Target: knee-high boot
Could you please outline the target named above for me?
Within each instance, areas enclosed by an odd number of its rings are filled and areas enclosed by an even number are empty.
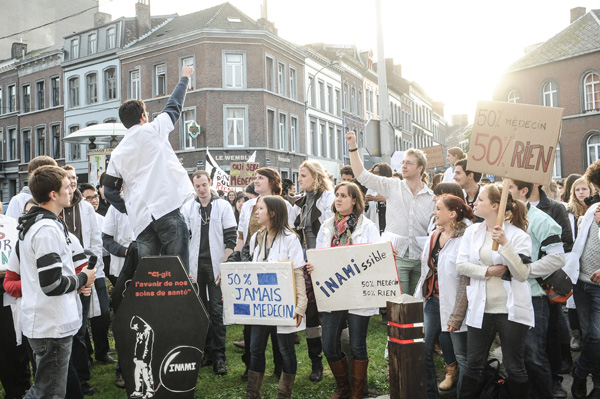
[[[347,372],[347,358],[343,356],[342,360],[335,362],[329,362],[329,366],[336,381],[337,387],[336,392],[328,399],[349,399],[350,395],[350,386],[348,377]]]
[[[351,389],[351,399],[363,399],[363,390],[367,377],[368,360],[364,361],[353,359],[352,366]]]
[[[290,399],[292,398],[291,394],[295,379],[295,374],[287,374],[284,372],[282,372],[279,382],[278,390],[277,399]]]
[[[246,395],[246,399],[261,399],[261,389],[264,373],[260,373],[250,370],[248,373],[247,390]]]

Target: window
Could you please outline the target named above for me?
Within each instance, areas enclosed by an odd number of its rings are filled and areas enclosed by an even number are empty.
[[[109,27],[107,30],[106,36],[107,48],[108,49],[114,48],[116,45],[116,32],[115,27]]]
[[[282,63],[278,63],[278,94],[285,96],[286,94],[286,82],[285,75],[286,77],[285,70],[285,65]]]
[[[336,114],[337,116],[341,116],[342,111],[341,108],[341,96],[340,89],[335,88],[335,96],[336,110]]]
[[[324,122],[319,125],[319,135],[321,146],[321,150],[319,154],[319,155],[323,157],[327,157],[327,135],[325,126]]]
[[[512,103],[519,103],[520,101],[520,96],[518,90],[512,90],[508,93],[507,98],[507,102]]]
[[[268,108],[267,113],[267,141],[271,140],[272,144],[270,148],[276,148],[277,136],[276,130],[275,111]]]
[[[141,99],[140,73],[140,71],[138,70],[134,70],[129,72],[130,84],[130,98],[135,99]]]
[[[358,104],[357,113],[358,115],[363,116],[364,112],[363,105],[363,94],[362,89],[359,88],[358,91],[358,95],[357,100]]]
[[[51,134],[51,154],[52,158],[57,159],[62,158],[61,149],[61,140],[60,125],[56,124],[50,126]]]
[[[30,162],[31,158],[31,132],[30,130],[26,130],[22,132],[22,156],[21,161],[22,163],[26,163]]]
[[[318,81],[319,96],[319,100],[320,104],[319,103],[320,108],[322,111],[326,111],[325,86],[324,82],[321,80]]]
[[[266,58],[265,73],[266,73],[265,80],[266,86],[266,90],[274,92],[275,90],[275,71],[274,62],[273,58],[267,56]]]
[[[298,152],[299,143],[298,142],[298,119],[295,117],[291,117],[290,120],[290,151],[295,152],[293,153]]]
[[[338,158],[343,161],[344,161],[345,138],[345,137],[342,133],[341,127],[340,129],[339,126],[336,130],[337,132],[337,136],[339,140],[338,154]]]
[[[287,146],[286,140],[287,126],[287,119],[285,114],[279,114],[279,131],[278,148],[281,150],[286,150]]]
[[[9,108],[9,112],[16,112],[16,86],[14,85],[10,85],[12,86],[8,86],[8,94]]]
[[[79,144],[70,144],[70,160],[79,160],[81,157],[81,145]],[[73,133],[79,130],[79,126],[75,125],[76,126],[71,126],[69,129],[69,134]]]
[[[245,81],[244,62],[245,54],[243,53],[223,52],[223,62],[224,66],[223,71],[223,80],[225,88],[241,88],[245,87]]]
[[[351,112],[354,114],[358,113],[357,112],[357,104],[356,93],[356,89],[357,88],[353,87],[351,89]]]
[[[585,111],[589,111],[596,110],[600,109],[600,78],[598,74],[594,73],[590,73],[585,76],[584,81],[585,105]]]
[[[316,89],[314,83],[314,76],[309,75],[310,96],[310,106],[312,107],[316,107]]]
[[[327,111],[331,114],[333,114],[335,113],[334,106],[334,99],[333,88],[331,85],[327,85],[327,91],[328,107]]]
[[[596,133],[589,136],[586,144],[587,148],[588,166],[600,159],[600,133]]]
[[[562,178],[561,155],[561,150],[560,152],[561,147],[560,142],[558,142],[556,147],[554,165],[552,178]]]
[[[155,96],[164,96],[166,93],[166,64],[160,64],[155,66]]]
[[[182,66],[192,66],[193,68],[194,62],[194,58],[192,57],[185,57],[187,58],[182,58]],[[188,90],[193,90],[194,86],[194,75],[189,79],[188,86]]]
[[[11,160],[17,159],[17,133],[15,128],[11,128],[9,129],[8,130],[8,158]]]
[[[74,38],[76,39],[72,39],[71,44],[71,55],[70,59],[74,59],[79,58],[79,38]]]
[[[79,78],[71,78],[68,85],[69,87],[69,104],[71,108],[79,106]]]
[[[93,73],[86,76],[87,96],[87,104],[90,104],[97,103],[98,99],[97,92],[97,74]]]
[[[45,108],[45,83],[44,81],[40,81],[36,83],[36,106],[37,110],[41,110]]]
[[[344,99],[343,108],[345,111],[349,111],[350,104],[350,100],[349,96],[350,96],[349,92],[349,88],[348,83],[344,83],[343,87],[343,91]]]
[[[297,73],[295,69],[290,67],[289,69],[290,79],[290,98],[294,100],[298,100],[297,85]]]
[[[51,79],[51,107],[55,107],[60,105],[60,90],[61,92],[60,83],[60,77],[54,77],[52,78]]]
[[[316,156],[318,155],[318,142],[319,144],[318,137],[317,126],[316,121],[312,120],[310,122],[310,136],[312,147],[312,154]]]
[[[245,143],[246,109],[243,107],[225,107],[225,146],[232,147],[243,147]]]
[[[88,54],[93,54],[97,53],[97,34],[95,33],[91,33],[88,37]]]
[[[335,159],[336,157],[335,147],[336,139],[334,127],[330,124],[328,129],[329,129],[328,133],[329,137],[329,156],[331,159]]]
[[[542,105],[550,107],[554,107],[558,106],[558,92],[556,83],[552,82],[553,81],[548,81],[543,85],[542,90],[542,94],[543,100]]]
[[[37,149],[36,156],[43,155],[47,154],[46,153],[46,128],[44,127],[39,127],[36,129],[36,133]]]
[[[195,109],[189,110],[184,110],[181,115],[181,121],[184,123],[180,123],[181,128],[181,138],[180,142],[181,148],[185,150],[192,149],[196,149],[196,138],[192,137],[189,133],[189,128],[192,123],[195,123]]]
[[[3,106],[4,102],[3,101],[3,93],[2,86],[0,86],[0,115],[4,113]]]
[[[26,113],[31,111],[31,89],[30,85],[25,85],[23,86],[22,87],[22,113]]]
[[[117,84],[116,77],[115,68],[110,68],[104,71],[104,77],[105,97],[105,101],[113,100],[117,98]]]

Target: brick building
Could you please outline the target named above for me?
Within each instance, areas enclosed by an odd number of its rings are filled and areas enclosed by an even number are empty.
[[[582,174],[589,165],[600,157],[600,10],[593,10],[587,13],[583,7],[571,9],[571,22],[569,26],[542,44],[533,47],[520,59],[510,66],[494,94],[494,100],[559,107],[564,108],[561,138],[557,153],[553,177],[565,177],[573,173]]]

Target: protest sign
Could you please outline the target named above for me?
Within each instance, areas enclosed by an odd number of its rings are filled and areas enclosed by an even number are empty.
[[[221,190],[225,192],[231,191],[235,191],[235,188],[230,188],[229,181],[229,175],[219,167],[217,163],[207,150],[206,157],[206,166],[205,170],[208,172],[211,177],[212,181],[212,188],[216,190]]]
[[[548,107],[500,102],[480,101],[478,105],[472,132],[468,157],[468,169],[472,171],[490,174],[507,178],[545,185],[551,180],[557,143],[560,137],[561,123],[563,112],[563,108]]]
[[[16,219],[0,215],[0,258],[1,256],[0,265],[0,272],[5,272],[8,267],[8,261],[18,239],[18,234],[17,227],[18,223]]]
[[[392,156],[390,162],[393,170],[398,171],[400,171],[402,166],[402,162],[405,156],[405,151],[395,151]]]
[[[311,277],[317,304],[319,311],[331,311],[380,307],[385,307],[387,301],[401,294],[394,256],[390,243],[369,244],[337,247],[323,249],[307,250],[307,259],[314,267]]]
[[[225,324],[265,325],[288,326],[296,326],[296,322],[293,318],[296,305],[296,295],[294,275],[291,262],[234,262],[234,263],[221,263],[221,285],[223,296],[223,315]]]
[[[256,170],[260,167],[259,163],[251,162],[232,162],[230,165],[230,176],[229,187],[240,187],[244,188],[248,185],[253,182],[255,178],[255,174]]]
[[[441,145],[433,146],[420,149],[425,153],[427,161],[427,168],[433,168],[440,167],[445,165],[445,159],[443,149]]]
[[[208,316],[194,289],[178,257],[173,256],[144,257],[140,262],[128,286],[114,319],[113,330],[117,349],[128,396],[160,399],[167,398],[193,398],[203,353],[204,345],[209,325]]]

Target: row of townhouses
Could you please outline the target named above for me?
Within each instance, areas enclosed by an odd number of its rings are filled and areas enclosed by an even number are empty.
[[[118,121],[118,106],[127,99],[143,99],[152,120],[162,109],[179,79],[182,65],[194,65],[195,73],[190,81],[182,115],[170,137],[171,144],[189,173],[204,166],[207,150],[226,171],[231,161],[246,161],[256,150],[256,162],[276,169],[284,176],[296,182],[300,163],[307,159],[320,161],[336,178],[349,157],[343,135],[351,129],[357,132],[361,154],[368,165],[383,160],[382,155],[413,147],[422,148],[445,143],[447,126],[441,103],[433,101],[419,85],[402,77],[400,66],[387,59],[388,103],[392,136],[383,141],[367,127],[379,119],[381,103],[378,88],[377,67],[371,51],[362,52],[352,45],[315,44],[300,46],[282,39],[266,15],[255,21],[228,3],[190,14],[151,16],[148,0],[138,0],[135,17],[111,20],[111,16],[97,11],[89,28],[67,35],[62,43],[31,51],[24,43],[13,43],[10,59],[0,62],[0,200],[6,201],[27,183],[27,164],[32,157],[45,154],[75,167],[81,181],[87,181],[89,144],[67,144],[62,138],[87,126]],[[190,134],[190,127],[198,123],[199,134]]]

